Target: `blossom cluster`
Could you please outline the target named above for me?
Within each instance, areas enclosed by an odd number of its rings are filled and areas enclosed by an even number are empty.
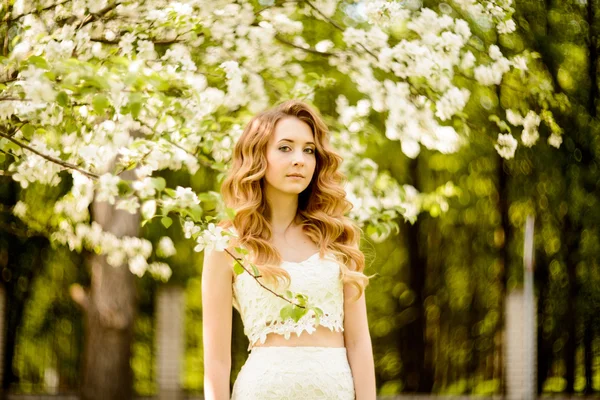
[[[348,176],[347,194],[354,207],[350,215],[363,225],[375,226],[374,236],[380,239],[393,232],[393,220],[400,215],[413,222],[419,212],[431,209],[446,209],[451,190],[419,193],[413,187],[399,184],[365,156],[365,136],[376,133],[399,143],[405,156],[416,158],[423,147],[445,153],[455,152],[466,143],[465,112],[472,94],[459,84],[458,74],[484,86],[499,85],[510,71],[526,72],[529,58],[522,55],[506,58],[497,45],[486,45],[483,52],[473,54],[473,33],[468,21],[418,5],[416,1],[365,1],[355,7],[352,15],[338,0],[314,0],[307,2],[238,1],[216,0],[146,1],[132,0],[109,6],[108,0],[74,0],[47,7],[46,2],[15,0],[10,15],[15,34],[2,72],[15,72],[17,79],[4,82],[0,104],[0,123],[13,133],[0,139],[0,149],[15,156],[9,170],[24,190],[36,183],[59,185],[61,171],[67,170],[73,178],[71,189],[52,206],[57,219],[51,239],[75,250],[84,248],[105,254],[112,265],[127,264],[134,274],[143,275],[146,271],[163,279],[171,273],[166,263],[148,263],[153,245],[144,239],[117,238],[92,221],[88,210],[93,201],[104,202],[131,213],[140,213],[144,222],[158,217],[166,227],[172,223],[170,212],[184,219],[184,234],[196,241],[196,251],[225,248],[230,233],[207,221],[201,203],[208,195],[183,187],[170,188],[154,174],[163,169],[184,170],[192,174],[205,167],[224,173],[234,145],[251,115],[284,98],[316,99],[316,93],[340,76],[353,82],[357,91],[337,96],[331,142],[345,160],[341,170]],[[454,4],[475,18],[478,24],[508,35],[515,30],[511,0],[453,0]],[[533,146],[538,140],[540,123],[545,122],[553,130],[548,142],[557,148],[561,142],[560,130],[547,109],[536,112],[523,109],[524,117],[511,110],[506,117],[513,126],[523,126],[522,145]],[[506,159],[514,156],[518,143],[509,131],[499,135],[495,150]],[[321,77],[307,71],[312,56],[325,58],[334,71]],[[159,257],[168,258],[176,249],[163,237],[155,250]],[[27,203],[15,205],[14,213],[27,222]],[[325,27],[321,37],[306,25],[316,20]],[[368,122],[371,117],[380,116],[385,126],[376,128]]]

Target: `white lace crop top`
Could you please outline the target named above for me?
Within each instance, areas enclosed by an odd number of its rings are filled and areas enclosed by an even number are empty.
[[[280,316],[280,310],[289,303],[269,292],[260,286],[252,276],[245,272],[235,277],[233,284],[233,305],[240,313],[244,328],[244,332],[250,343],[248,351],[258,342],[264,343],[268,333],[282,334],[288,340],[293,332],[298,336],[304,331],[311,335],[316,329],[314,315],[311,310],[296,322],[290,318],[284,321]],[[323,310],[319,325],[326,327],[333,331],[343,331],[344,312],[343,303],[343,284],[339,265],[335,260],[335,255],[327,253],[324,258],[319,258],[319,253],[316,253],[302,262],[293,262],[283,261],[281,265],[290,275],[290,291],[307,295],[311,304],[315,305]]]

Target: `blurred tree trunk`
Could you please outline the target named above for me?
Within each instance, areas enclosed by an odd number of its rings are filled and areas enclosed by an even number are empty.
[[[2,386],[0,392],[7,391],[12,384],[18,382],[19,377],[15,375],[12,367],[15,353],[17,335],[22,324],[25,306],[32,293],[31,289],[36,277],[43,268],[44,264],[43,255],[50,242],[43,236],[31,236],[31,232],[16,218],[8,211],[2,214],[1,222],[0,253],[0,278],[4,284],[6,291],[6,315],[0,316],[5,319],[6,323],[5,327],[4,358],[0,360],[3,364]],[[18,184],[11,179],[10,183],[3,183],[0,195],[0,203],[3,210],[9,210],[14,206],[17,201]]]
[[[478,376],[477,373],[481,364],[481,352],[477,344],[483,339],[478,330],[473,329],[485,316],[485,311],[481,306],[478,293],[478,287],[479,277],[474,267],[473,244],[475,240],[473,232],[470,232],[471,237],[469,241],[470,246],[467,252],[468,255],[464,263],[469,267],[471,286],[472,290],[469,310],[471,311],[467,314],[467,324],[470,350],[469,353],[469,358],[466,364],[466,372],[465,377],[468,383],[468,392],[472,393],[478,382],[474,378]]]
[[[598,81],[598,58],[600,51],[600,47],[598,39],[598,33],[600,30],[600,13],[598,12],[599,0],[587,0],[587,10],[588,35],[587,39],[589,63],[589,71],[590,89],[588,99],[588,111],[592,118],[597,118],[598,112],[598,96],[599,92]],[[583,322],[583,345],[584,349],[585,391],[586,394],[591,394],[593,390],[593,365],[592,361],[593,355],[593,351],[592,347],[593,337],[592,322],[588,314]]]
[[[430,393],[433,385],[433,370],[426,353],[425,331],[426,325],[425,312],[423,303],[425,296],[425,279],[427,262],[420,237],[421,226],[425,217],[421,215],[414,224],[408,224],[408,247],[410,275],[409,280],[409,285],[415,296],[412,306],[414,313],[414,319],[403,328],[405,338],[401,344],[403,350],[401,354],[404,367],[406,383],[406,391]],[[410,174],[413,186],[420,191],[418,172],[419,158],[410,161]]]
[[[538,289],[537,310],[538,319],[537,326],[537,393],[541,394],[543,389],[543,385],[548,376],[551,362],[550,357],[552,353],[552,340],[545,334],[544,330],[546,301],[549,295],[549,275],[548,270],[549,266],[549,262],[544,249],[535,256],[541,261],[536,263],[535,276],[536,285]]]
[[[565,392],[569,394],[574,394],[576,350],[577,346],[576,327],[578,320],[578,314],[576,305],[578,289],[578,285],[576,273],[576,261],[578,234],[569,216],[569,212],[565,217],[564,234],[564,239],[563,243],[567,243],[566,250],[567,254],[566,259],[566,264],[568,280],[568,290],[567,309],[564,321],[564,325],[567,332],[567,340],[565,346],[565,365],[566,369],[565,373],[566,385]]]
[[[84,307],[86,326],[86,335],[83,364],[82,400],[128,400],[133,398],[133,376],[130,361],[134,329],[134,322],[137,305],[134,277],[126,264],[115,268],[108,264],[105,256],[93,254],[89,258],[91,273],[91,287],[87,295],[78,290],[73,291],[73,298]],[[135,237],[139,235],[140,218],[139,214],[131,214],[123,210],[117,210],[106,202],[93,202],[92,207],[92,219],[100,224],[105,231],[113,233],[118,237],[129,236]]]
[[[584,393],[588,395],[593,393],[593,365],[592,361],[593,357],[593,350],[592,346],[593,342],[593,332],[592,328],[591,321],[587,320],[584,324],[584,336],[583,340],[584,348],[584,358],[585,376],[585,380],[586,384]]]
[[[501,219],[502,235],[502,243],[499,255],[501,269],[498,275],[502,290],[501,299],[502,297],[500,314],[504,316],[503,320],[500,326],[504,329],[506,302],[506,296],[510,253],[509,248],[509,238],[513,236],[509,216],[509,189],[510,179],[509,170],[504,159],[498,156],[498,207]],[[501,379],[502,385],[501,392],[506,393],[505,383],[507,379]],[[504,360],[503,351],[500,352],[501,365],[504,365]],[[500,375],[504,378],[504,367]],[[503,345],[499,350],[503,350]]]

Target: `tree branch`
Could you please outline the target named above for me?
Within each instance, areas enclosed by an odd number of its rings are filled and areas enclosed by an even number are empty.
[[[344,32],[344,28],[328,17],[319,9],[308,0],[304,0],[304,2],[308,4],[312,9],[320,15],[329,23],[337,29],[341,31],[342,32]]]
[[[77,166],[53,157],[47,155],[42,153],[35,149],[19,141],[4,133],[0,132],[0,136],[16,144],[20,147],[24,149],[28,150],[41,157],[51,162],[66,168],[75,170],[91,178],[98,179],[99,175],[82,169]]]
[[[309,48],[305,48],[297,45],[285,39],[284,39],[279,35],[275,35],[275,39],[284,44],[304,51],[309,53],[314,54],[320,55],[326,57],[333,56],[336,54],[329,52],[321,52],[315,49]]]
[[[96,13],[92,14],[90,14],[82,20],[82,21],[78,29],[80,29],[86,25],[100,18],[117,7],[119,4],[116,0],[115,2],[107,6]]]
[[[242,260],[234,255],[227,249],[223,250],[232,257],[236,263],[242,267],[249,275],[253,277],[260,286],[274,295],[295,306],[301,308],[305,308],[307,307],[297,304],[281,295],[275,292],[263,284],[259,279],[259,278],[263,276],[256,276],[251,272],[243,265]]]
[[[342,32],[344,32],[344,28],[343,28],[338,24],[330,18],[325,15],[322,11],[315,6],[308,0],[304,0],[304,2],[308,4],[312,9],[320,15],[330,24],[334,27]],[[358,43],[359,46],[363,48],[363,50],[373,57],[378,61],[378,57],[370,50],[360,43]]]
[[[67,3],[71,1],[72,0],[65,0],[65,1],[48,6],[32,11],[31,12],[19,15],[13,18],[9,18],[7,17],[11,14],[7,12],[5,19],[5,21],[10,22],[16,21],[17,20],[27,15],[36,14],[40,14],[43,12]],[[5,2],[8,3],[8,0]]]

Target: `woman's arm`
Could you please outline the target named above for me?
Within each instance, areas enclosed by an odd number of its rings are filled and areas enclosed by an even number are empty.
[[[202,275],[202,306],[204,365],[204,399],[209,400],[229,400],[230,375],[231,371],[232,291],[232,280],[233,274],[228,256],[225,252],[205,251]]]
[[[368,325],[365,296],[364,292],[358,300],[354,300],[359,291],[353,286],[346,284],[344,286],[344,336],[348,359],[352,372],[355,388],[356,396],[356,400],[376,400],[376,384],[371,340]]]

